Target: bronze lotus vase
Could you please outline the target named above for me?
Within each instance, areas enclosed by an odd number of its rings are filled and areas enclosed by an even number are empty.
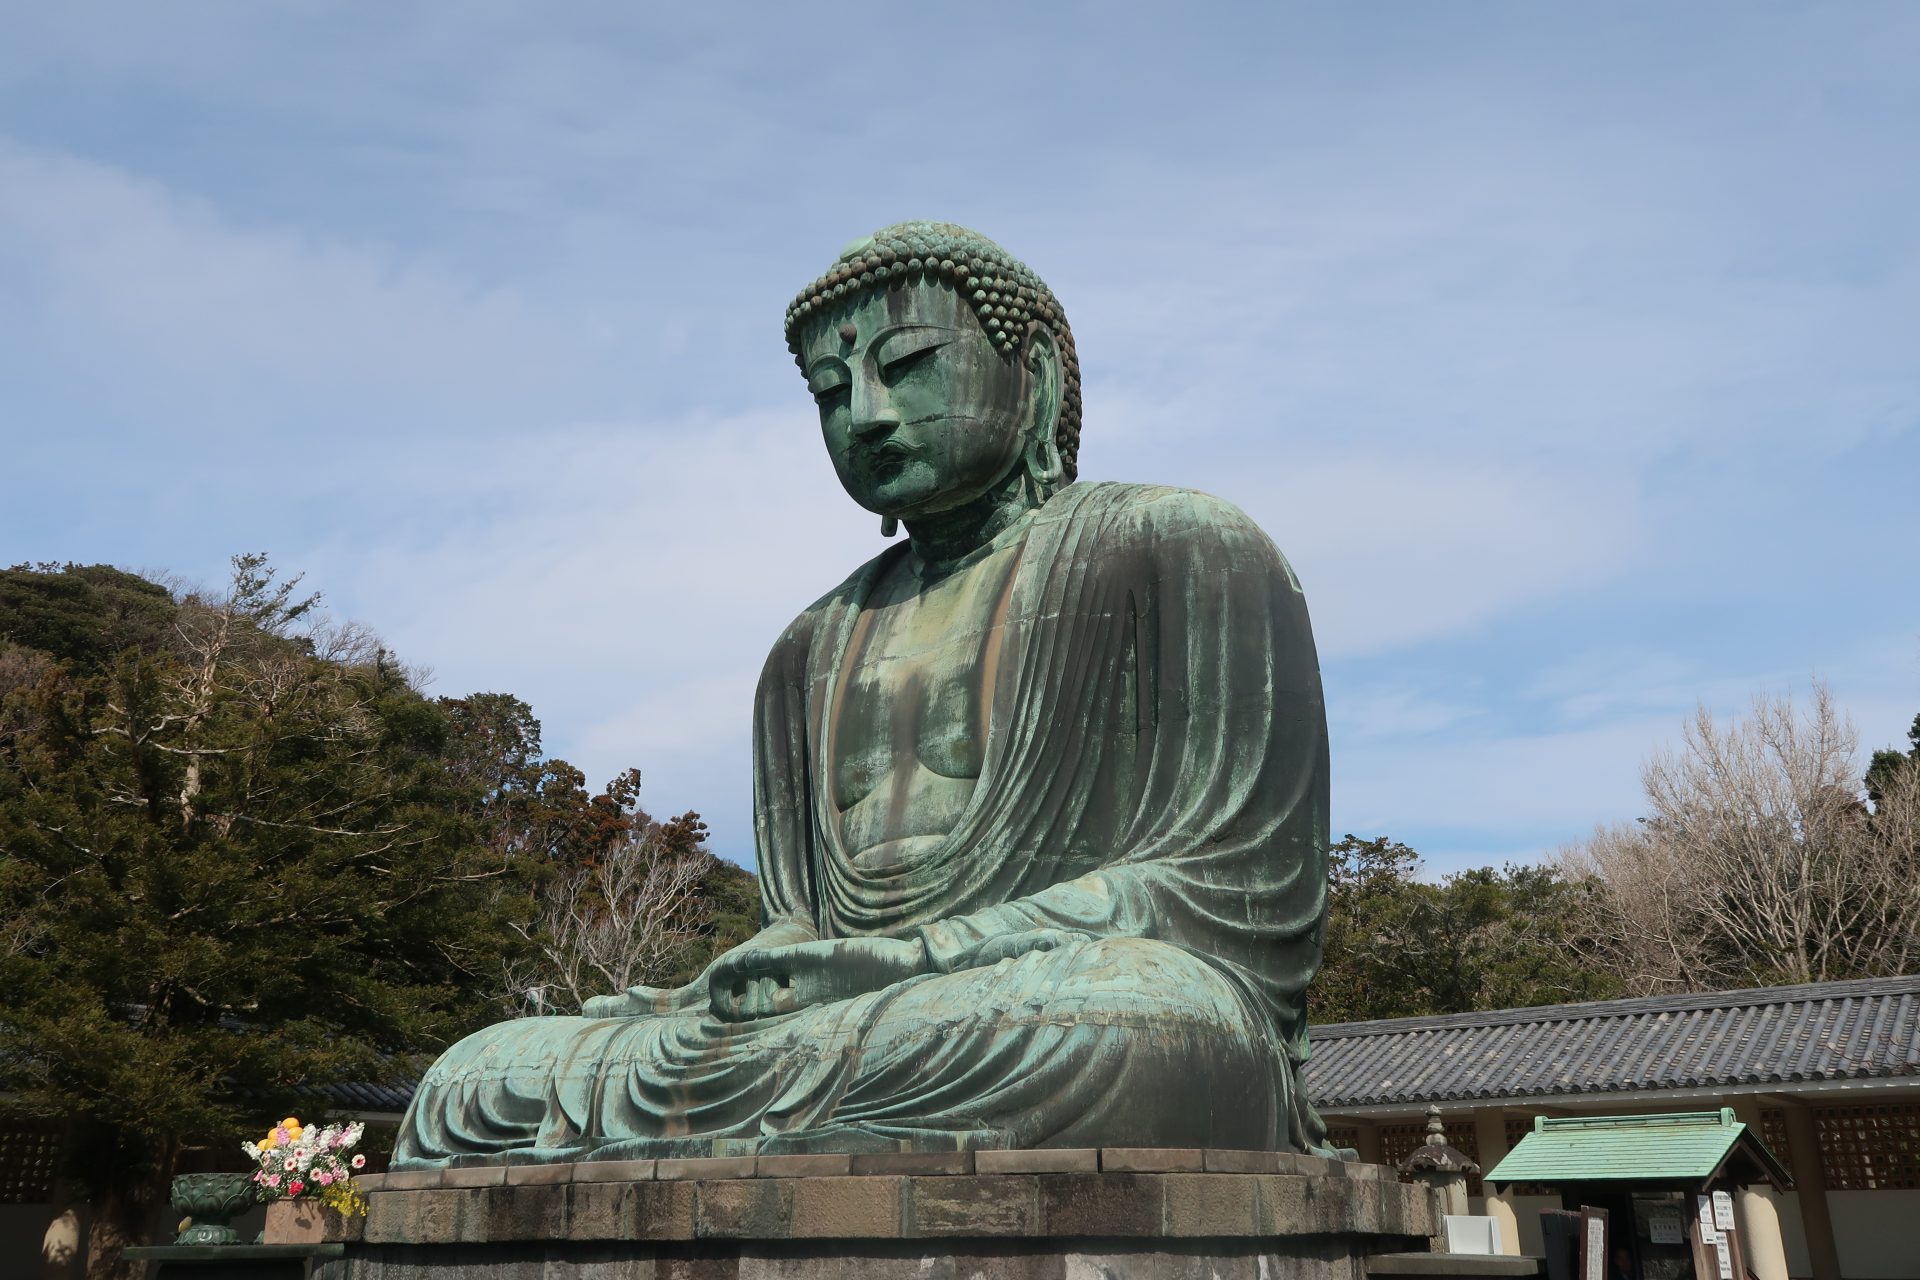
[[[257,1188],[251,1173],[220,1172],[187,1174],[174,1177],[171,1186],[171,1206],[189,1220],[174,1242],[180,1245],[231,1244],[238,1242],[238,1233],[230,1224],[232,1219],[257,1203]]]

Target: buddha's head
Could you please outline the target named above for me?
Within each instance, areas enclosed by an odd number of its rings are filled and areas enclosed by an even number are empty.
[[[841,482],[857,503],[886,517],[906,520],[955,508],[1015,486],[1040,501],[1077,474],[1080,415],[1079,371],[1071,332],[1054,294],[1029,269],[989,239],[950,223],[908,222],[888,227],[849,246],[830,270],[800,293],[786,314],[786,337],[818,406],[823,435]]]

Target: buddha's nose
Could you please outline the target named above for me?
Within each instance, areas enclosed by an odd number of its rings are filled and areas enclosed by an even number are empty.
[[[856,419],[852,424],[852,431],[855,437],[863,441],[870,441],[883,437],[899,427],[900,421],[898,414],[890,410],[879,412],[864,419]]]
[[[856,438],[866,440],[882,436],[899,427],[901,420],[898,412],[892,405],[885,386],[876,379],[862,377],[856,379],[851,389],[850,415],[852,432]]]

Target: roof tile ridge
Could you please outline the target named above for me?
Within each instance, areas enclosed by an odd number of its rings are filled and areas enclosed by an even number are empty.
[[[1611,1000],[1434,1015],[1309,1025],[1311,1039],[1334,1040],[1376,1035],[1497,1027],[1533,1022],[1582,1021],[1660,1013],[1691,1012],[1824,1001],[1864,996],[1920,995],[1920,974],[1768,987],[1618,998]]]

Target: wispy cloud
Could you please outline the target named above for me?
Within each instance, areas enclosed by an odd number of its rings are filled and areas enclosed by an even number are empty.
[[[1086,475],[1198,486],[1245,506],[1293,559],[1314,608],[1336,742],[1336,825],[1391,833],[1446,858],[1541,850],[1636,809],[1638,763],[1697,701],[1736,710],[1753,687],[1829,675],[1871,740],[1895,738],[1920,705],[1920,616],[1897,585],[1920,577],[1910,478],[1920,471],[1920,219],[1911,150],[1920,92],[1903,55],[1920,20],[1882,7],[1717,5],[1639,12],[1407,9],[1390,26],[1354,12],[1279,5],[1128,14],[1105,5],[975,6],[967,18],[860,2],[836,11],[674,11],[586,2],[559,15],[483,0],[356,17],[324,6],[170,6],[165,15],[44,6],[20,17],[0,58],[0,431],[16,481],[0,519],[10,558],[107,559],[215,576],[228,551],[266,546],[438,674],[441,692],[505,688],[533,701],[555,747],[599,776],[638,763],[654,808],[705,810],[726,852],[746,857],[747,700],[766,646],[794,613],[879,547],[877,529],[839,494],[776,328],[780,304],[849,237],[901,216],[952,216],[997,236],[1049,278],[1072,315],[1087,373]]]

